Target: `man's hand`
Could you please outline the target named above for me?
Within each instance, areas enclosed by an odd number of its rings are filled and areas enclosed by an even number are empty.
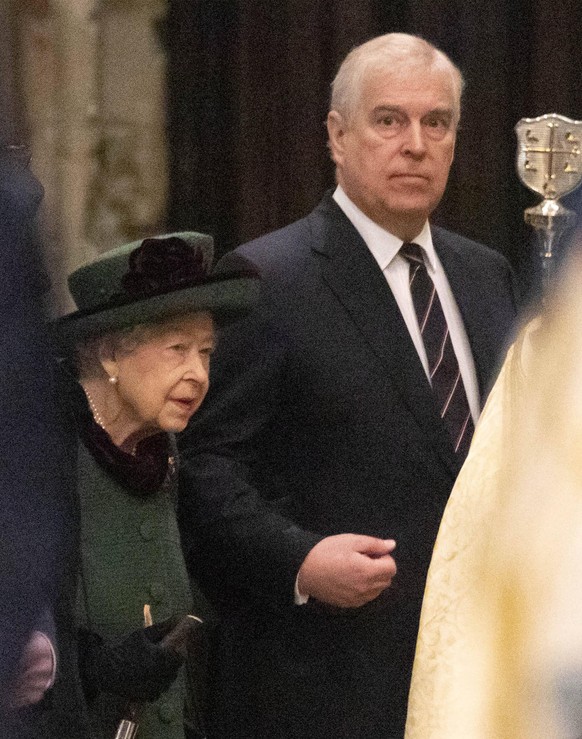
[[[16,682],[9,700],[12,708],[19,708],[37,703],[43,698],[44,694],[53,683],[55,674],[55,656],[51,643],[45,633],[34,631],[26,645],[20,662],[19,671]]]
[[[390,555],[396,545],[395,540],[384,540],[369,536],[349,534],[341,534],[328,537],[322,540],[309,552],[299,570],[297,584],[299,592],[330,605],[347,608],[360,607],[379,596],[390,584],[397,571],[395,561]]]

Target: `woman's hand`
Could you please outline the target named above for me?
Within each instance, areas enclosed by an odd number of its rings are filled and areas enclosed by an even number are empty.
[[[178,616],[156,624],[133,632],[118,643],[106,645],[97,634],[81,629],[79,640],[80,664],[81,677],[87,700],[92,701],[99,692],[108,692],[133,701],[155,701],[168,689],[176,678],[184,658],[174,649],[161,643],[165,636],[169,635],[179,622]]]

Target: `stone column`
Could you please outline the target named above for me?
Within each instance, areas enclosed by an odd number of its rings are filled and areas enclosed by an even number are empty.
[[[93,185],[89,216],[89,229],[91,237],[100,250],[161,230],[165,216],[167,188],[167,161],[165,124],[165,58],[155,33],[156,23],[165,10],[165,3],[160,0],[101,0],[98,13],[99,39],[98,82],[99,114],[98,170]]]
[[[92,121],[96,112],[95,81],[96,47],[95,24],[92,17],[95,6],[95,0],[49,0],[28,5],[19,15],[22,86],[32,159],[31,166],[45,187],[43,218],[46,260],[53,284],[51,306],[56,314],[72,308],[66,285],[66,275],[78,265],[96,254],[96,248],[85,238],[84,215],[94,147],[94,126]]]
[[[33,168],[45,186],[44,224],[48,266],[53,284],[52,309],[56,315],[73,309],[66,286],[66,275],[82,263],[115,245],[163,230],[167,185],[165,122],[165,58],[156,38],[155,23],[165,10],[164,0],[31,0],[19,8],[21,79]]]

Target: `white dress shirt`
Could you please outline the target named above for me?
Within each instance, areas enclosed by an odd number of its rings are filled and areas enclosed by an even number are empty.
[[[425,371],[430,382],[428,363],[411,295],[409,283],[409,262],[398,253],[403,241],[382,228],[361,211],[348,197],[339,185],[334,192],[333,198],[360,234],[376,260],[386,279],[398,305]],[[433,246],[430,228],[427,220],[419,235],[414,239],[414,243],[422,247],[426,256],[426,268],[436,288],[449,329],[452,343],[459,365],[473,421],[476,423],[480,413],[480,398],[474,362],[464,324],[444,270]]]
[[[427,357],[411,295],[409,280],[409,262],[399,254],[403,241],[387,231],[374,222],[359,209],[347,196],[339,185],[334,192],[333,198],[360,234],[380,267],[395,298],[430,383],[430,378]],[[476,423],[480,412],[480,402],[474,362],[468,339],[462,319],[447,278],[433,245],[428,220],[414,242],[423,248],[426,256],[426,268],[435,285],[449,329],[452,343],[459,365],[473,421]],[[296,580],[295,585],[294,602],[298,605],[306,604],[308,597],[299,591]]]

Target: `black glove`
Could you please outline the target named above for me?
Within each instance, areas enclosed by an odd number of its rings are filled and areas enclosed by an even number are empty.
[[[183,657],[170,647],[161,644],[163,637],[173,630],[180,618],[173,617],[149,627],[132,632],[120,642],[108,645],[104,644],[100,636],[87,630],[80,630],[79,639],[79,662],[82,684],[87,699],[90,703],[101,692],[108,692],[131,701],[153,701],[158,699],[170,686],[177,676],[178,671],[183,661]]]

